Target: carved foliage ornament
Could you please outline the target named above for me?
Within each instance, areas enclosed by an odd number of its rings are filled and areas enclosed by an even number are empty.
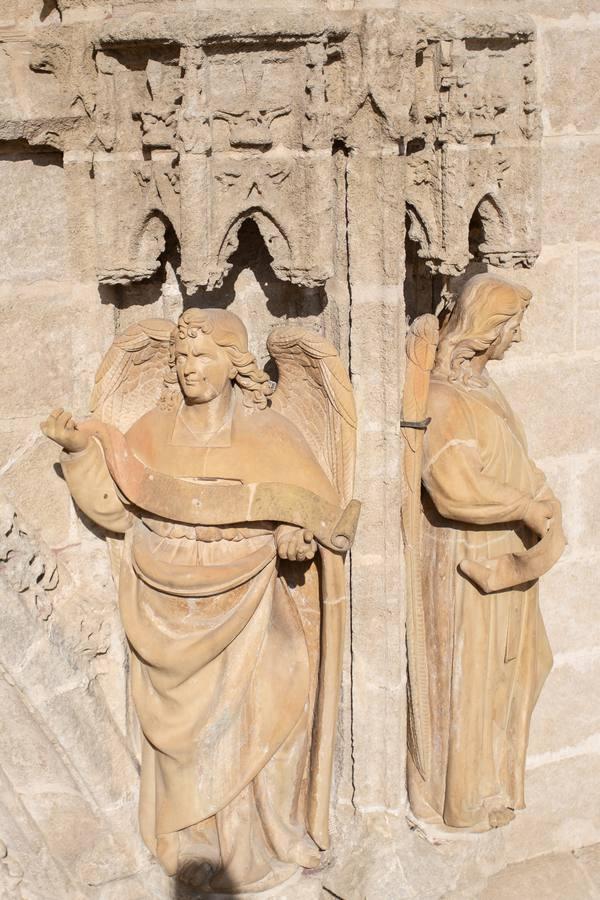
[[[165,240],[145,240],[145,228],[171,228],[180,244],[181,277],[188,290],[220,284],[228,268],[227,251],[236,244],[233,235],[246,217],[268,219],[280,236],[270,248],[278,276],[309,286],[323,285],[335,270],[335,208],[343,184],[336,177],[333,155],[341,146],[359,156],[401,155],[406,159],[404,190],[412,236],[432,271],[452,276],[463,271],[470,259],[469,229],[481,225],[480,257],[497,265],[531,265],[539,249],[539,121],[534,74],[535,31],[526,16],[489,21],[459,17],[422,21],[389,10],[364,13],[253,13],[230,18],[177,12],[164,19],[142,14],[130,20],[109,17],[103,23],[47,28],[31,63],[38,77],[59,79],[70,106],[50,111],[48,120],[12,122],[2,132],[11,140],[24,138],[75,152],[92,151],[95,181],[98,277],[108,284],[147,279],[157,268]],[[143,162],[149,163],[150,178],[132,195],[131,182]],[[116,218],[113,213],[123,195],[134,198]]]

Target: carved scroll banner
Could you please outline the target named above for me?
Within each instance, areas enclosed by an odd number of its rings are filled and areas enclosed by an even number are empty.
[[[195,525],[223,525],[243,522],[279,521],[297,525],[311,531],[319,542],[333,551],[346,552],[353,542],[361,506],[353,499],[345,509],[335,506],[310,491],[292,484],[266,482],[241,485],[205,484],[183,481],[146,467],[129,449],[125,437],[114,428],[89,420],[78,425],[79,431],[98,437],[104,450],[111,475],[123,495],[134,505],[156,515]]]

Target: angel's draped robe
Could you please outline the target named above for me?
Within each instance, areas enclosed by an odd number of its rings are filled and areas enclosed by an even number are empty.
[[[456,827],[488,828],[488,812],[497,809],[520,809],[524,807],[524,772],[531,714],[553,661],[538,603],[538,582],[492,594],[484,594],[456,568],[462,559],[484,560],[531,547],[536,538],[520,521],[531,499],[553,499],[542,472],[530,460],[523,428],[495,383],[469,388],[439,377],[432,379],[428,407],[431,420],[425,437],[422,480],[425,486],[422,554],[426,647],[429,670],[432,745],[430,772],[424,780],[409,757],[408,773],[411,807],[423,819]]]
[[[183,866],[205,864],[206,888],[227,892],[263,890],[289,877],[300,866],[316,866],[320,856],[310,818],[310,797],[320,790],[329,793],[328,774],[311,772],[311,754],[315,757],[313,726],[320,662],[320,602],[339,602],[343,587],[343,561],[322,549],[320,565],[277,561],[273,521],[224,527],[188,526],[128,506],[112,479],[100,444],[94,438],[81,454],[63,454],[62,467],[75,502],[96,524],[125,535],[119,582],[120,613],[131,650],[131,691],[143,734],[140,815],[141,831],[147,845],[171,874]],[[127,433],[127,446],[147,467],[177,479],[246,482],[274,481],[301,486],[336,504],[337,494],[294,425],[272,410],[248,412],[236,403],[229,423],[202,447],[174,412],[151,411]]]

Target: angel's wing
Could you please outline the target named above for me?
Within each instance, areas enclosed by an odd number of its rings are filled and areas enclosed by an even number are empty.
[[[279,376],[278,385],[272,400],[273,407],[297,424],[317,459],[337,489],[344,507],[352,500],[356,447],[356,408],[349,376],[334,346],[321,335],[298,326],[277,326],[270,332],[267,342],[267,349],[277,365]]]
[[[116,338],[105,356],[97,373],[90,405],[92,414],[104,422],[115,426],[124,433],[138,419],[156,405],[164,387],[164,379],[168,365],[169,344],[174,325],[170,320],[148,319],[132,325]]]
[[[404,461],[404,495],[401,513],[406,557],[408,686],[408,743],[412,758],[422,776],[426,777],[429,765],[431,736],[431,716],[429,702],[429,677],[425,641],[425,628],[421,576],[421,478],[424,432],[430,420],[426,416],[430,377],[434,365],[439,335],[438,319],[433,315],[427,314],[416,319],[410,327],[406,340],[406,366],[401,428],[405,444]]]

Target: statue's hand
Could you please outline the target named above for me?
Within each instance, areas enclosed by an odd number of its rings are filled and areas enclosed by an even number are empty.
[[[296,561],[312,560],[317,552],[317,545],[312,532],[295,526],[285,525],[280,525],[275,531],[275,538],[278,554],[280,558]]]
[[[550,525],[550,521],[553,516],[555,511],[554,504],[549,500],[539,501],[532,500],[524,514],[524,522],[530,529],[541,537],[545,535]]]
[[[84,432],[79,430],[77,424],[72,418],[70,412],[65,412],[61,407],[52,411],[47,420],[40,425],[42,432],[48,437],[70,452],[77,452],[85,449],[89,442],[89,435]]]

